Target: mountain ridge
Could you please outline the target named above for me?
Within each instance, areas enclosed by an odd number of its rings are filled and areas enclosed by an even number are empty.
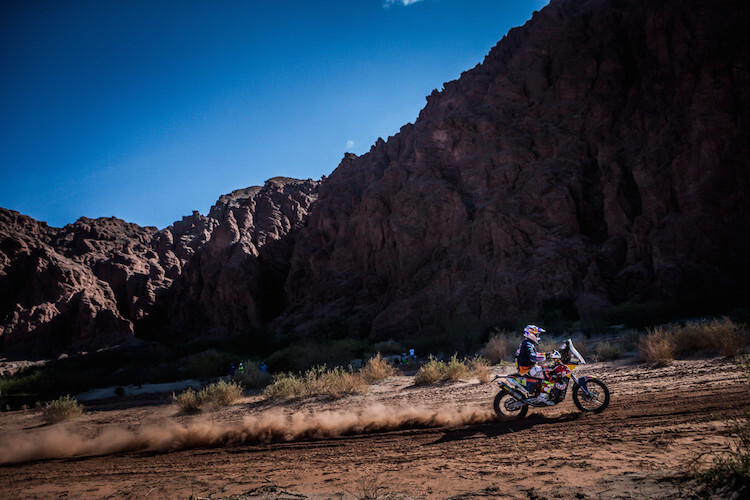
[[[6,347],[31,342],[32,337],[61,339],[51,351],[84,345],[106,331],[157,339],[230,334],[260,324],[299,337],[325,321],[341,317],[352,336],[375,339],[439,335],[452,318],[472,319],[486,327],[540,315],[553,306],[573,318],[588,319],[621,304],[682,299],[699,294],[716,298],[747,296],[742,285],[750,275],[750,203],[748,197],[750,145],[750,36],[745,29],[750,15],[742,1],[553,0],[522,27],[512,29],[479,64],[431,95],[416,121],[360,156],[347,154],[328,178],[319,181],[278,178],[221,196],[205,217],[196,212],[162,231],[105,220],[79,220],[61,237],[53,228],[5,211],[0,212],[0,336]],[[61,269],[42,281],[44,262]],[[56,296],[44,298],[44,286],[59,289]],[[62,326],[48,326],[56,318]]]

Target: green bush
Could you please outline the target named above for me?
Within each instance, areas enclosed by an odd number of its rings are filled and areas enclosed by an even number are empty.
[[[42,413],[44,420],[49,423],[55,423],[71,419],[80,416],[83,412],[83,408],[77,401],[77,400],[69,395],[67,395],[54,401],[46,403],[43,408]]]

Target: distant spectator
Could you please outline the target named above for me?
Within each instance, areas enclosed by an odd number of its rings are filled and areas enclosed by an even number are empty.
[[[265,362],[261,361],[259,367],[262,373],[263,372],[267,372],[267,364],[266,366]]]
[[[411,348],[410,350],[409,348],[409,356],[412,360],[416,360],[415,349]]]
[[[229,370],[230,377],[234,377],[236,371],[236,367],[235,367],[234,363],[232,363]]]
[[[242,362],[239,363],[238,371],[240,375],[244,374],[244,366]]]

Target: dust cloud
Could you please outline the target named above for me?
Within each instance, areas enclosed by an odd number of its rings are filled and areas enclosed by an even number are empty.
[[[166,452],[194,448],[272,442],[285,442],[308,439],[324,439],[350,435],[389,431],[412,428],[454,426],[489,422],[495,418],[493,412],[478,408],[458,409],[395,408],[375,404],[358,412],[346,411],[284,414],[280,411],[269,411],[253,416],[246,416],[241,422],[230,424],[199,420],[185,425],[167,421],[160,424],[151,424],[136,430],[111,427],[92,438],[82,436],[62,426],[32,435],[23,434],[4,436],[0,442],[0,464],[5,464],[59,458],[102,455],[138,451],[153,451]]]

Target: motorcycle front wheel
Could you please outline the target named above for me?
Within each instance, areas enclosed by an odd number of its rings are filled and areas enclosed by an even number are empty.
[[[505,390],[501,390],[496,396],[494,400],[494,409],[500,420],[505,421],[512,421],[524,418],[528,411],[528,405],[518,400],[508,392]]]
[[[587,412],[598,413],[602,411],[608,406],[610,398],[610,394],[606,385],[598,379],[592,379],[587,382],[588,395],[584,392],[579,385],[576,385],[572,394],[574,403],[579,410]]]

